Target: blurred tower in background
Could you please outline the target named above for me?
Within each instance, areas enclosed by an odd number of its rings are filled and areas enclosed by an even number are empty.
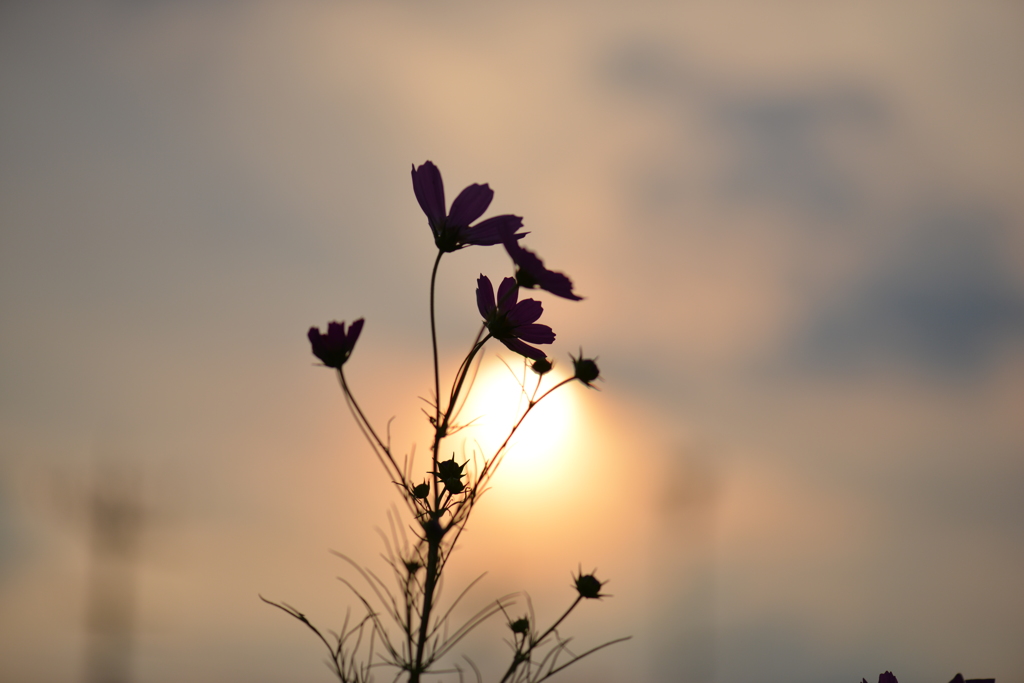
[[[122,463],[105,462],[97,466],[92,489],[84,501],[88,518],[90,539],[90,569],[86,607],[87,640],[84,667],[84,682],[89,683],[129,683],[131,675],[132,642],[135,618],[135,593],[136,565],[143,523],[138,474]]]
[[[711,459],[685,448],[668,464],[656,498],[656,520],[652,583],[655,588],[653,641],[652,680],[676,683],[712,683],[716,680],[715,567],[714,559],[716,504],[720,487]]]

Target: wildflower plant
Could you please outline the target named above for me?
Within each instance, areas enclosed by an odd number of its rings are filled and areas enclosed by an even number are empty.
[[[412,171],[413,191],[428,223],[437,250],[430,278],[429,311],[433,366],[433,394],[425,411],[430,427],[429,466],[418,467],[412,452],[400,456],[393,448],[388,431],[380,432],[363,411],[344,373],[363,328],[364,318],[347,324],[330,322],[325,333],[314,327],[307,332],[312,351],[325,367],[334,369],[352,416],[401,498],[409,520],[403,522],[396,508],[388,517],[392,534],[382,534],[391,581],[336,552],[357,571],[366,586],[361,588],[342,578],[359,601],[364,616],[354,620],[347,616],[339,633],[320,631],[295,607],[262,599],[298,619],[318,637],[330,652],[329,666],[341,683],[368,683],[379,670],[388,669],[382,679],[415,682],[448,674],[463,680],[463,664],[448,659],[465,636],[491,617],[502,613],[507,621],[506,641],[513,654],[500,683],[536,683],[550,677],[584,657],[625,638],[613,640],[584,651],[570,650],[570,641],[557,630],[581,602],[607,597],[595,572],[574,574],[571,586],[576,594],[568,608],[548,627],[538,627],[531,600],[527,597],[528,615],[509,616],[518,596],[511,594],[489,602],[462,623],[454,623],[453,611],[482,576],[471,582],[452,602],[441,601],[441,582],[455,546],[483,493],[487,490],[524,420],[550,396],[578,381],[590,388],[600,375],[596,359],[572,355],[573,376],[553,378],[553,363],[538,345],[552,344],[557,336],[550,326],[538,322],[544,311],[541,301],[520,297],[520,290],[536,288],[570,300],[580,300],[568,276],[547,269],[535,254],[521,245],[523,218],[506,213],[474,223],[487,211],[494,194],[487,184],[466,187],[447,210],[441,173],[430,160]],[[435,287],[442,256],[468,247],[502,245],[512,260],[513,274],[502,279],[496,293],[489,277],[481,273],[475,287],[477,310],[482,320],[468,353],[460,362],[449,386],[442,391],[435,309]],[[459,409],[473,389],[472,374],[487,343],[498,341],[532,369],[534,378],[520,385],[524,400],[498,449],[460,461],[450,443],[464,425],[457,422]],[[480,681],[483,676],[471,658],[462,656]]]

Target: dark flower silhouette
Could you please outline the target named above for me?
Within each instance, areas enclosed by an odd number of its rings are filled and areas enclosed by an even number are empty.
[[[326,335],[322,334],[317,327],[311,327],[307,335],[312,347],[313,354],[322,361],[325,366],[340,369],[350,356],[355,344],[359,337],[365,320],[361,318],[353,322],[346,334],[344,322],[329,322]]]
[[[891,671],[887,671],[879,675],[879,683],[898,683],[897,679]],[[867,683],[866,679],[862,679],[862,683]]]
[[[494,194],[487,184],[474,184],[467,187],[458,195],[452,204],[450,211],[446,212],[443,183],[440,172],[432,162],[428,161],[418,168],[413,165],[412,174],[413,188],[420,207],[426,215],[438,249],[443,252],[452,252],[469,245],[493,245],[508,240],[513,242],[526,234],[516,233],[522,226],[522,218],[508,214],[496,216],[485,220],[474,226],[469,225],[486,211]]]
[[[965,679],[961,673],[957,673],[956,676],[948,683],[995,683],[995,678],[975,679]],[[889,671],[887,671],[879,675],[879,683],[898,683],[897,679],[893,673]],[[867,683],[867,679],[862,679],[862,683]]]
[[[581,300],[582,298],[574,293],[571,280],[565,274],[549,270],[545,267],[541,259],[532,252],[520,246],[517,241],[522,236],[517,236],[510,232],[506,232],[503,243],[509,255],[517,267],[516,274],[516,280],[521,287],[528,288],[539,288],[561,297],[572,300]]]
[[[537,361],[546,359],[545,352],[526,343],[539,344],[551,344],[556,337],[550,326],[534,323],[544,311],[541,303],[532,299],[527,299],[517,302],[518,289],[514,278],[506,278],[499,284],[497,301],[490,281],[485,275],[480,275],[476,292],[478,308],[491,335],[512,351]]]

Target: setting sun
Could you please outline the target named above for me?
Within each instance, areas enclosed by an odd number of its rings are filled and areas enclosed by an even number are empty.
[[[514,488],[528,487],[533,492],[555,485],[565,477],[567,468],[574,456],[566,437],[573,432],[579,420],[579,412],[571,386],[566,386],[543,399],[527,416],[510,441],[498,475],[503,486]],[[491,457],[528,406],[528,399],[536,387],[537,375],[529,370],[491,358],[482,364],[468,400],[461,413],[461,422],[471,425],[464,430],[467,454],[475,449]],[[558,376],[558,367],[543,380],[538,396],[555,384]]]

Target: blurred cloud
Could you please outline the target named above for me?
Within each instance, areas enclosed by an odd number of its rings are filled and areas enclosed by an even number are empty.
[[[1019,346],[1024,328],[1024,291],[1013,275],[1018,266],[1007,257],[1009,245],[1006,227],[985,210],[937,208],[919,217],[904,242],[880,256],[874,270],[866,271],[862,282],[833,302],[825,302],[810,323],[806,345],[797,348],[794,354],[810,363],[829,369],[857,368],[874,361],[924,366],[933,372],[958,374],[990,369],[1010,347]]]

